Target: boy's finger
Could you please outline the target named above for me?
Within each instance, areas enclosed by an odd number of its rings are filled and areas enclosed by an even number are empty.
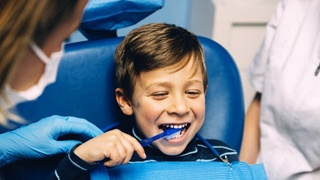
[[[146,155],[144,149],[141,145],[136,139],[129,135],[125,134],[124,133],[125,138],[130,142],[134,149],[141,158],[144,159],[146,158]]]
[[[108,167],[113,167],[121,164],[123,160],[122,155],[123,157],[123,151],[120,149],[119,151],[118,146],[110,155],[108,159],[109,160],[105,162],[104,165]]]

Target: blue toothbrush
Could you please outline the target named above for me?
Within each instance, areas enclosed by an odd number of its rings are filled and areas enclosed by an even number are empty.
[[[141,141],[140,142],[140,143],[143,147],[149,145],[154,141],[166,136],[168,140],[169,138],[174,136],[175,135],[177,134],[175,133],[180,133],[180,132],[182,128],[169,128],[165,130],[165,131],[150,138],[147,138]]]

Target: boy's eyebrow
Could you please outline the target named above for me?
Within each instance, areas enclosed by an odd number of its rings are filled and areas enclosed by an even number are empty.
[[[197,83],[202,85],[203,83],[203,81],[202,80],[194,79],[195,80],[191,80],[187,82],[187,85],[192,84],[193,84]]]
[[[147,86],[146,87],[145,89],[147,90],[155,86],[160,86],[169,88],[171,86],[170,83],[166,82],[157,82],[153,83]]]
[[[171,83],[167,82],[155,82],[157,83],[153,83],[147,86],[146,87],[145,89],[147,90],[155,86],[159,86],[166,87],[168,88],[172,86]],[[203,85],[203,81],[202,80],[194,79],[195,80],[191,80],[187,82],[187,85],[195,84],[199,84]]]

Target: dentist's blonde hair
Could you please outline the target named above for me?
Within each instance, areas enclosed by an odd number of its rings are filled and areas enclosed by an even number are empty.
[[[76,0],[1,0],[0,3],[0,73],[0,104],[1,106],[1,101],[7,102],[8,100],[3,92],[4,87],[10,77],[15,69],[15,65],[18,61],[22,60],[29,45],[30,41],[34,41],[41,45],[56,26],[67,18],[73,13],[78,1]],[[17,116],[13,116],[13,114],[8,113],[7,110],[0,106],[0,121],[0,125],[8,126],[7,118],[21,122]]]

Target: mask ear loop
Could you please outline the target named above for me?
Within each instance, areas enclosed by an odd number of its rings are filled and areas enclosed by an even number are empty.
[[[50,61],[49,57],[44,53],[42,49],[40,49],[32,40],[30,43],[30,46],[34,53],[38,56],[40,60],[46,64],[48,64]]]

